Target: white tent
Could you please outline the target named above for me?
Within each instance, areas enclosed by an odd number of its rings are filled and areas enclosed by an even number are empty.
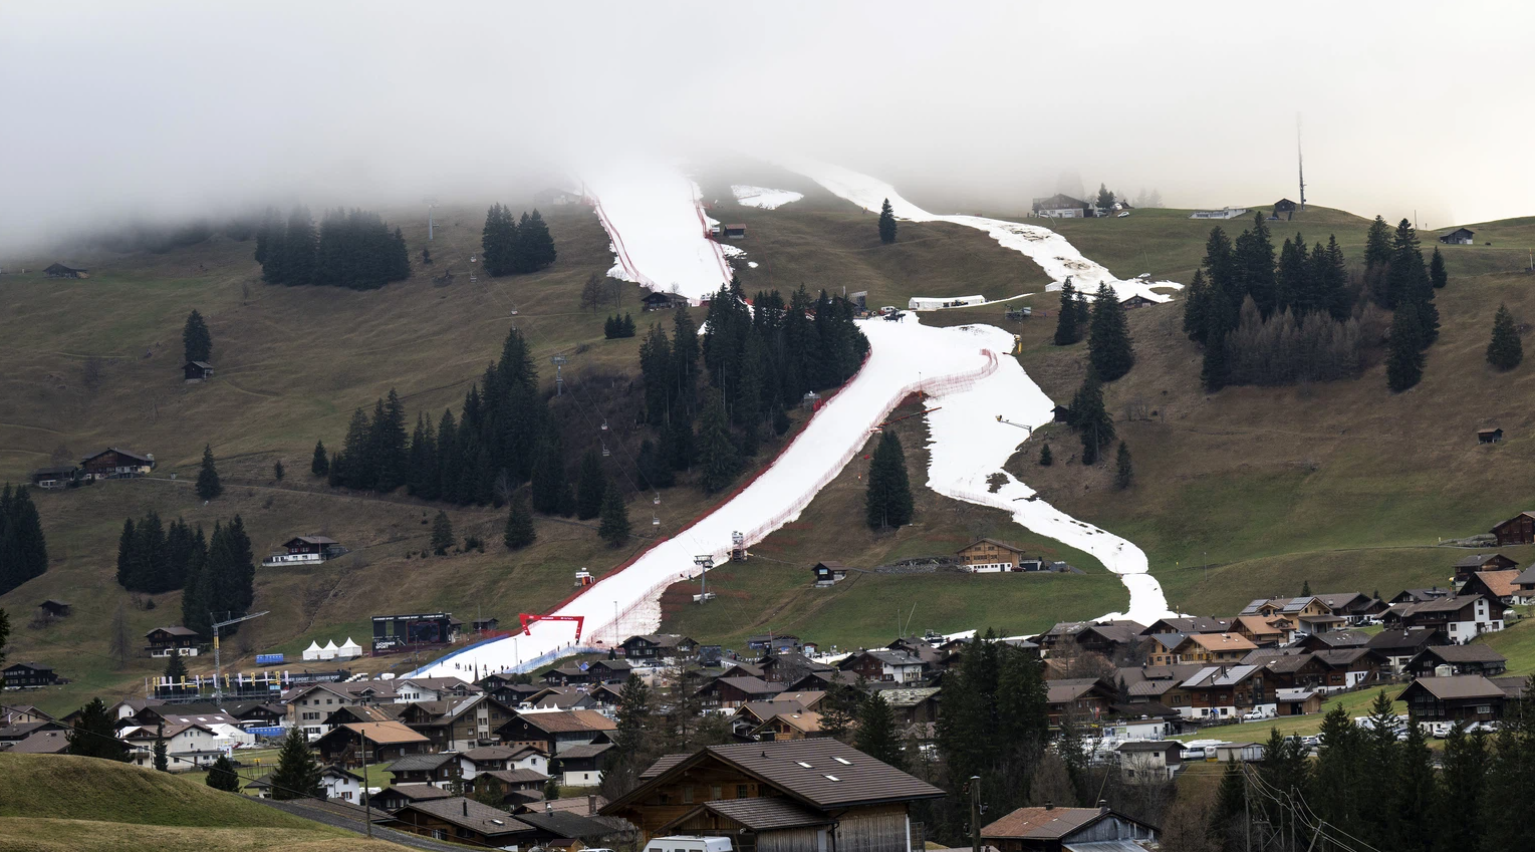
[[[309,661],[321,659],[322,650],[317,643],[312,641],[310,647],[303,652],[303,661]]]
[[[320,660],[331,660],[336,658],[339,650],[332,639],[320,652]]]
[[[337,654],[337,658],[342,659],[354,659],[362,657],[362,648],[353,641],[350,636],[340,648]]]

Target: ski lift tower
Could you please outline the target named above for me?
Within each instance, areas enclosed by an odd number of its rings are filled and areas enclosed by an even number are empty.
[[[730,561],[735,562],[743,562],[747,561],[749,554],[746,548],[744,534],[735,530],[732,534],[732,547],[730,553]]]
[[[707,571],[714,567],[714,559],[712,555],[700,555],[694,557],[694,563],[700,567],[701,593],[692,597],[694,602],[702,604],[714,599],[717,595],[707,592]]]
[[[222,712],[222,674],[220,646],[220,628],[261,617],[268,614],[268,610],[260,612],[213,622],[212,626],[216,669],[214,706]],[[210,620],[217,617],[210,612]]]
[[[563,391],[563,385],[562,368],[564,364],[568,363],[568,359],[562,355],[555,355],[551,357],[551,362],[556,368],[556,376],[557,396],[562,395]]]

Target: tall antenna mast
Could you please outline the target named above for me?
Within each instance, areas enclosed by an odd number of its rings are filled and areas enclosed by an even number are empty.
[[[1306,202],[1303,160],[1303,155],[1301,145],[1301,120],[1299,112],[1297,118],[1297,151],[1299,175],[1299,190],[1300,196],[1299,201],[1300,209],[1304,211]]]

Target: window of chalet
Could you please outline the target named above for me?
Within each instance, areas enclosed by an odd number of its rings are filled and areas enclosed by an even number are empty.
[[[682,804],[692,804],[694,800],[694,788],[690,785],[685,785],[682,789]]]

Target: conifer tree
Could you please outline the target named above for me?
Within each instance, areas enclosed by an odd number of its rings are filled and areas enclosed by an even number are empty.
[[[1421,726],[1415,717],[1409,717],[1405,738],[1400,745],[1391,799],[1384,803],[1389,810],[1384,819],[1385,835],[1381,838],[1389,847],[1402,852],[1431,852],[1441,832],[1439,792],[1437,788],[1433,752],[1428,746]]]
[[[1053,455],[1049,444],[1045,443],[1042,447],[1038,462],[1040,466],[1051,466],[1053,463]]]
[[[636,328],[631,314],[625,313],[621,324],[619,337],[626,338],[631,338],[635,336],[636,332]]]
[[[155,771],[169,772],[168,748],[163,738],[163,723],[157,726],[157,737],[152,747],[152,764]]]
[[[532,477],[532,505],[535,510],[545,515],[564,514],[564,496],[568,490],[562,451],[556,434],[550,433],[540,446]]]
[[[1102,387],[1095,370],[1090,366],[1082,385],[1074,397],[1071,406],[1071,425],[1079,434],[1083,445],[1082,464],[1087,465],[1095,464],[1099,458],[1100,450],[1114,440],[1115,434],[1112,417],[1105,407],[1102,392]]]
[[[888,245],[895,242],[897,231],[897,223],[893,213],[893,208],[888,198],[883,201],[878,220],[878,229],[881,242]]]
[[[1102,381],[1113,381],[1128,373],[1134,363],[1134,355],[1124,309],[1112,287],[1107,284],[1101,284],[1096,294],[1089,334],[1089,360]]]
[[[859,723],[855,740],[855,747],[871,757],[898,769],[903,769],[905,764],[899,736],[891,708],[879,691],[874,691],[863,702],[859,714]]]
[[[13,489],[8,482],[0,490],[0,595],[46,572],[48,565],[47,547],[39,513],[26,487],[18,486]]]
[[[526,213],[517,231],[519,253],[524,267],[518,271],[529,272],[537,271],[553,264],[557,258],[556,247],[548,228],[539,211],[535,209],[529,217]]]
[[[1457,721],[1445,740],[1440,792],[1445,817],[1440,846],[1445,849],[1476,849],[1482,833],[1484,801],[1486,790],[1488,756],[1485,735],[1479,732],[1473,735],[1467,733],[1464,722]]]
[[[1247,805],[1246,785],[1240,770],[1235,760],[1227,763],[1218,788],[1214,806],[1211,811],[1210,835],[1223,839],[1234,838],[1236,834],[1234,827],[1240,825],[1246,819]]]
[[[136,531],[132,519],[127,517],[120,537],[117,560],[117,582],[126,589],[134,589],[138,582],[136,559],[138,555]]]
[[[1111,209],[1115,201],[1115,194],[1107,189],[1105,184],[1101,182],[1097,197],[1097,207],[1106,211]]]
[[[67,735],[69,755],[99,758],[126,762],[129,758],[129,750],[126,744],[117,738],[115,724],[101,698],[95,697],[84,706]]]
[[[208,574],[208,545],[202,529],[199,525],[194,535],[182,599],[182,625],[204,636],[211,636],[209,613],[211,608],[212,581]]]
[[[510,550],[518,550],[531,545],[536,539],[536,532],[531,511],[526,497],[519,492],[512,500],[504,535],[504,544]]]
[[[458,484],[462,459],[461,449],[458,440],[458,428],[450,408],[445,410],[439,422],[437,433],[437,460],[436,467],[438,482],[435,492],[438,499],[452,500],[458,492]]]
[[[605,494],[601,508],[601,520],[598,532],[600,537],[612,547],[617,548],[627,543],[631,534],[631,528],[627,513],[627,509],[620,489],[610,482],[605,489]]]
[[[302,728],[295,725],[281,741],[277,766],[270,778],[272,797],[278,801],[303,798],[324,798],[325,794],[321,784],[321,768],[311,751]]]
[[[1503,303],[1496,313],[1490,342],[1486,351],[1486,360],[1496,369],[1506,371],[1518,366],[1522,359],[1522,343],[1512,316]]]
[[[183,659],[179,653],[173,653],[169,656],[166,668],[164,672],[164,677],[175,683],[179,683],[182,679],[186,678],[188,673]]]
[[[725,489],[738,475],[742,466],[738,450],[731,438],[722,398],[718,390],[709,386],[705,391],[701,401],[701,412],[699,434],[699,460],[703,469],[701,483],[705,493],[712,494]]]
[[[1053,341],[1056,346],[1067,346],[1079,342],[1082,336],[1077,317],[1076,304],[1077,292],[1069,276],[1062,286],[1058,320]]]
[[[431,546],[433,553],[438,556],[446,556],[455,541],[452,523],[445,511],[439,510],[432,525]]]
[[[221,495],[222,487],[211,450],[211,445],[205,445],[205,450],[202,458],[201,467],[196,483],[197,494],[206,501],[211,500]]]
[[[1436,246],[1432,254],[1429,266],[1429,276],[1433,289],[1442,289],[1447,286],[1448,274],[1444,259],[1440,249]]]
[[[395,390],[391,388],[383,405],[379,410],[381,416],[375,421],[374,428],[378,434],[370,436],[376,469],[374,489],[387,494],[406,482],[408,466],[408,450],[404,408]]]
[[[322,477],[328,475],[330,466],[328,457],[322,441],[317,441],[312,457],[311,468],[312,475]]]
[[[211,335],[200,313],[195,308],[188,316],[183,329],[184,361],[201,361],[206,362],[211,359]]]
[[[282,482],[285,475],[285,468],[280,459],[274,461],[273,470],[274,480],[279,483]]]
[[[227,755],[221,754],[213,763],[205,779],[205,783],[208,787],[225,792],[238,793],[240,788],[240,778],[234,764]]]
[[[371,453],[369,420],[361,408],[356,408],[350,421],[342,449],[331,461],[333,472],[344,487],[355,489],[371,489],[376,483],[376,462]]]
[[[583,456],[579,474],[577,493],[577,518],[581,520],[596,518],[603,510],[605,492],[608,487],[607,477],[603,469],[600,455],[594,450],[588,450]]]
[[[431,421],[422,413],[418,413],[418,418],[409,445],[407,460],[406,484],[408,493],[428,500],[436,498],[438,478],[436,441]]]
[[[510,210],[497,202],[488,210],[485,225],[482,231],[482,256],[486,273],[494,277],[508,275],[516,271],[514,258],[516,253],[517,235],[516,223]]]
[[[1424,366],[1424,358],[1420,342],[1421,336],[1417,315],[1410,305],[1401,305],[1394,315],[1388,341],[1387,374],[1389,388],[1395,392],[1404,391],[1416,385],[1421,379]]]
[[[911,522],[914,514],[914,501],[910,488],[903,448],[898,436],[888,428],[882,434],[869,467],[866,490],[866,522],[871,529],[877,530],[902,526]]]
[[[689,422],[694,415],[699,377],[699,364],[700,346],[697,327],[688,311],[686,303],[680,303],[674,312],[673,317],[674,330],[670,348],[671,354],[670,363],[673,373],[673,405]]]
[[[1130,452],[1125,442],[1120,440],[1116,461],[1115,485],[1120,490],[1126,490],[1133,483],[1133,467]]]
[[[1205,279],[1203,269],[1196,269],[1194,277],[1185,294],[1184,300],[1183,331],[1193,341],[1203,343],[1205,339],[1208,305],[1211,295]]]

